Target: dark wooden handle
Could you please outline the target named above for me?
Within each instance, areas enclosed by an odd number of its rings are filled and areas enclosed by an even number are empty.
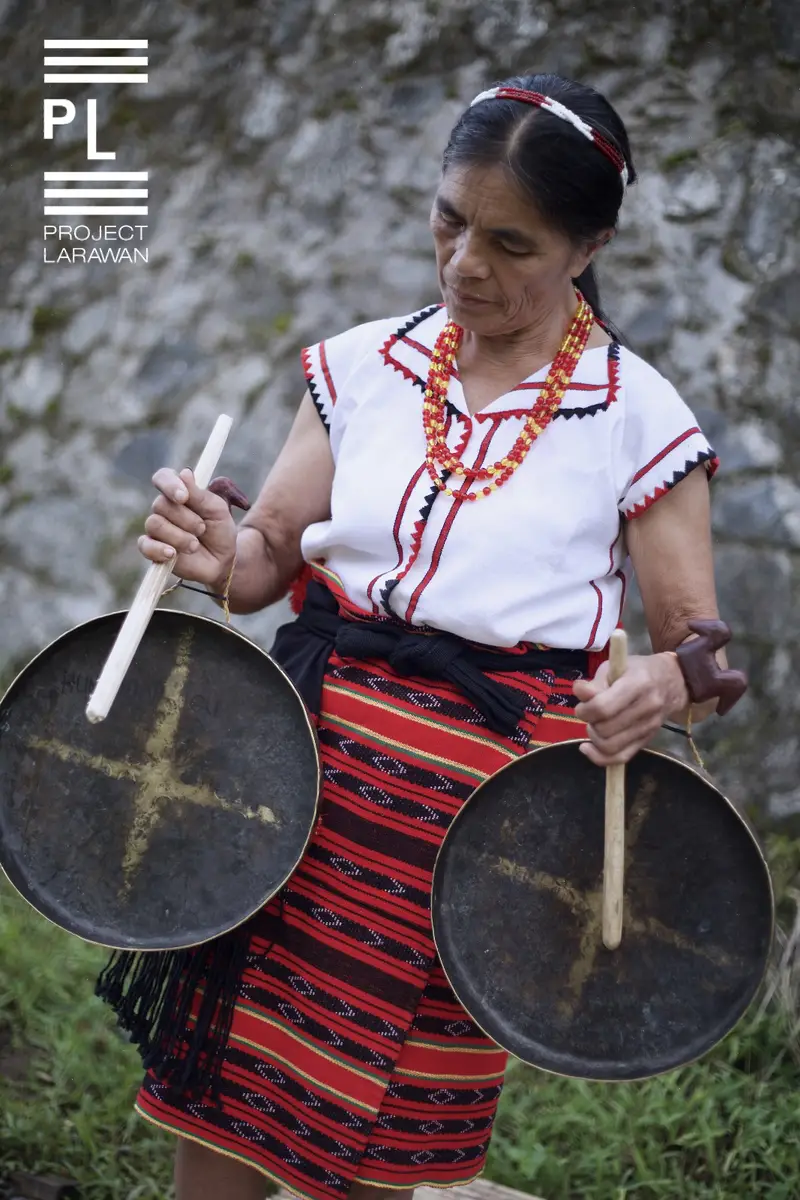
[[[714,654],[731,640],[731,630],[724,621],[713,619],[689,621],[688,627],[698,637],[679,646],[676,651],[679,663],[684,676],[691,701],[698,704],[714,698],[718,698],[717,714],[723,715],[732,709],[748,688],[748,678],[744,672],[731,669],[721,669]]]
[[[227,477],[217,477],[209,483],[208,490],[218,495],[226,501],[230,507],[235,506],[245,511],[249,510],[251,506],[249,500],[233,481]]]

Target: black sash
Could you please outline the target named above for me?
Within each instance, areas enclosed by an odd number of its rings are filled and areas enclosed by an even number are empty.
[[[297,619],[278,629],[270,655],[286,670],[312,713],[317,714],[328,660],[334,649],[342,658],[362,660],[381,659],[402,676],[417,676],[450,682],[482,713],[492,730],[512,737],[526,710],[526,696],[519,690],[490,678],[487,672],[537,672],[549,669],[562,678],[588,676],[588,652],[580,650],[550,649],[511,653],[478,646],[447,632],[422,632],[400,622],[385,618],[349,620],[340,615],[335,597],[321,582],[312,579],[308,585],[303,608]]]

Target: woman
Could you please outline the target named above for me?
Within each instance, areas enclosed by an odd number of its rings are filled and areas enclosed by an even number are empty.
[[[626,185],[635,179],[626,130],[607,100],[588,87],[552,76],[531,76],[479,96],[453,129],[431,218],[443,305],[350,329],[303,352],[307,386],[292,431],[254,506],[237,529],[224,498],[196,487],[190,471],[161,470],[140,551],[248,614],[280,599],[310,567],[311,579],[299,621],[280,631],[273,653],[296,678],[317,720],[325,777],[321,817],[302,863],[278,900],[246,927],[246,968],[225,983],[232,1019],[211,1048],[192,1019],[166,1014],[159,1071],[149,1070],[137,1102],[141,1115],[180,1135],[176,1171],[178,1200],[261,1200],[267,1178],[315,1199],[469,1181],[483,1169],[506,1058],[470,1021],[448,987],[432,947],[429,908],[432,866],[447,826],[478,781],[530,747],[586,735],[583,751],[598,767],[631,759],[668,717],[679,719],[691,700],[675,649],[690,636],[688,621],[716,616],[707,486],[717,459],[689,410],[664,377],[617,341],[600,315],[591,259],[613,235]],[[643,597],[654,653],[632,658],[625,677],[610,686],[602,658],[623,609],[628,555]],[[219,1099],[191,1094],[174,1069],[176,1056],[201,1060],[218,1062]],[[204,990],[186,967],[183,1000],[197,1014]],[[715,709],[713,700],[692,713],[696,721]]]

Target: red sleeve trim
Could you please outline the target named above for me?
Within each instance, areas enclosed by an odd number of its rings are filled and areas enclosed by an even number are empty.
[[[634,475],[629,486],[630,488],[678,446],[690,437],[702,431],[696,426],[689,429],[677,437],[663,449]]]
[[[326,348],[326,344],[324,341],[319,344],[320,362],[332,405],[335,406],[337,399],[337,395],[328,364]]]
[[[707,474],[709,479],[713,478],[719,466],[719,460],[712,449],[701,454],[694,460],[687,460],[683,470],[675,472],[671,481],[665,481],[650,495],[643,501],[629,510],[624,514],[627,520],[632,520],[642,515],[652,507],[656,502],[670,491],[699,465],[705,464]]]

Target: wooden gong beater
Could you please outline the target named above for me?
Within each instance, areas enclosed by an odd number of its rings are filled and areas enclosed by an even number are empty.
[[[174,950],[203,943],[238,926],[278,892],[300,861],[313,829],[321,786],[321,769],[315,732],[300,695],[279,665],[250,639],[217,620],[156,607],[171,574],[170,564],[149,566],[129,611],[97,617],[58,638],[23,669],[0,702],[0,866],[21,895],[49,920],[85,940],[122,950]],[[232,424],[229,417],[220,417],[195,469],[196,482],[231,498],[238,492],[228,480],[209,482]]]
[[[731,802],[697,770],[667,755],[643,749],[625,766],[598,770],[572,741],[540,748],[513,761],[479,786],[456,816],[441,846],[434,873],[432,915],[437,952],[455,993],[476,1024],[499,1045],[524,1062],[558,1074],[596,1080],[635,1080],[669,1071],[702,1056],[734,1027],[752,1002],[766,970],[773,935],[774,903],[769,871],[752,829]],[[612,638],[610,670],[614,679],[626,668],[624,635]],[[712,636],[697,651],[712,653]]]

